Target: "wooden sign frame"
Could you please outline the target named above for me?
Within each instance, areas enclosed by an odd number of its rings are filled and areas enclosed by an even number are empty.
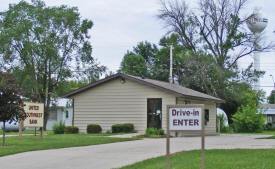
[[[42,126],[26,126],[28,127],[32,127],[32,128],[34,127],[35,129],[35,137],[36,135],[36,127],[39,127],[40,129],[40,137],[43,138],[44,134],[44,119],[45,121],[44,116],[45,111],[44,109],[44,105],[45,107],[44,103],[38,102],[25,102],[23,103],[28,103],[28,104],[32,103],[35,104],[43,104],[43,112],[42,116],[43,116]],[[20,120],[19,123],[19,139],[22,139],[22,135],[24,126],[24,120]],[[24,109],[25,107],[27,105],[24,105]]]
[[[197,131],[201,131],[201,169],[204,169],[205,163],[205,152],[204,154],[205,146],[205,125],[204,108],[204,104],[178,104],[176,105],[167,105],[167,109],[166,118],[167,121],[166,126],[167,131],[166,132],[166,168],[169,169],[170,169],[170,131],[185,131],[190,132]],[[169,121],[170,116],[169,112],[170,108],[201,108],[201,130],[170,130],[170,126]]]

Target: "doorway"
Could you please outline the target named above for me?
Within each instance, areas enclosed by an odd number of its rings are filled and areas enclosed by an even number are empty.
[[[162,99],[160,98],[148,98],[147,101],[147,128],[153,127],[154,128],[161,128],[162,126]]]

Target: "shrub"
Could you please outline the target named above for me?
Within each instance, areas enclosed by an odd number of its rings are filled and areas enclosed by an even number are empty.
[[[271,130],[272,128],[272,123],[268,123],[264,125],[264,129],[267,130]]]
[[[226,116],[224,114],[221,114],[217,115],[217,120],[220,122],[216,124],[219,125],[217,124],[221,125],[218,127],[220,127],[220,131],[221,133],[225,133],[229,131],[229,126],[225,126],[225,124],[224,124],[227,120]]]
[[[65,133],[68,134],[75,134],[79,132],[79,128],[75,126],[67,126],[65,130]]]
[[[129,133],[134,131],[134,125],[130,123],[126,123],[122,124],[118,124],[112,125],[112,133],[117,133],[124,132]]]
[[[59,121],[61,122],[54,124],[53,129],[54,134],[64,134],[65,130],[66,126],[65,128],[65,123],[63,121]]]
[[[102,129],[100,125],[96,124],[88,124],[87,127],[87,133],[101,133]]]
[[[116,125],[112,125],[112,133],[117,133],[122,132],[122,124],[114,124]]]
[[[134,131],[134,125],[131,123],[126,123],[124,124],[123,125],[123,132],[129,133]]]
[[[257,114],[252,110],[248,107],[243,107],[243,108],[241,112],[237,112],[235,115],[234,114],[232,119],[233,121],[233,125],[234,131],[239,132],[260,132],[263,130],[264,122],[263,117],[261,113]]]
[[[233,128],[230,126],[225,126],[221,132],[224,133],[233,133]]]
[[[160,128],[161,129],[155,128],[147,128],[146,131],[145,136],[163,136],[164,134],[164,130]]]
[[[234,131],[239,132],[260,132],[263,130],[264,124],[264,118],[261,112],[258,112],[258,106],[259,100],[258,102],[257,96],[255,91],[252,91],[248,93],[243,94],[246,99],[246,102],[238,108],[238,110],[236,114],[234,114],[232,119],[233,121],[233,125]]]
[[[271,123],[270,122],[264,125],[264,130],[266,130],[275,131],[275,128],[273,127],[274,123],[275,122]]]

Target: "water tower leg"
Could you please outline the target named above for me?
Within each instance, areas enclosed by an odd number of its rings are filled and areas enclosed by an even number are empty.
[[[256,41],[254,45],[256,45],[253,47],[257,50],[254,53],[254,69],[258,71],[260,71],[260,56],[259,49],[260,51],[259,43],[259,39],[260,35],[259,33],[255,33],[255,35]],[[255,82],[254,87],[255,90],[259,90],[260,88],[260,79],[259,77],[257,82]]]

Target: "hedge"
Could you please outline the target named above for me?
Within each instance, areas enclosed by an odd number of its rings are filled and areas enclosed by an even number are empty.
[[[79,128],[75,126],[67,126],[65,130],[65,133],[68,134],[75,134],[79,132]]]
[[[134,125],[131,123],[126,123],[122,124],[116,124],[112,125],[112,133],[118,133],[122,132],[129,133],[134,131]]]
[[[149,137],[152,136],[163,136],[165,134],[163,129],[159,128],[160,129],[156,128],[147,128],[146,131],[145,135]]]
[[[100,125],[96,124],[88,124],[87,127],[87,133],[101,133],[102,129]]]

